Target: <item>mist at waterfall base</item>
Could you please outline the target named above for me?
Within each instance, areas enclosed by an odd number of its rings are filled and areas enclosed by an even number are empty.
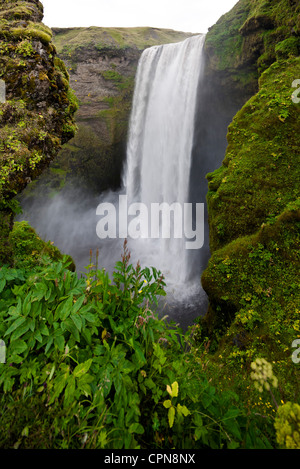
[[[129,131],[126,163],[124,167],[122,188],[118,191],[108,191],[95,198],[79,188],[62,191],[50,200],[39,197],[28,203],[24,200],[22,218],[28,221],[45,241],[50,240],[63,252],[72,256],[78,272],[83,272],[89,263],[91,249],[95,263],[96,250],[99,250],[98,266],[112,273],[115,264],[122,257],[124,238],[98,239],[96,228],[99,218],[95,212],[100,203],[111,203],[118,210],[119,194],[126,194],[129,203],[142,202],[148,206],[152,203],[190,203],[205,202],[207,187],[204,175],[207,171],[207,162],[201,166],[201,154],[196,154],[199,141],[195,143],[195,119],[197,108],[201,108],[203,66],[203,46],[205,36],[195,36],[179,43],[152,47],[143,52],[138,65]],[[209,257],[207,221],[204,227],[204,246],[198,250],[185,249],[185,239],[127,239],[131,257],[130,262],[135,264],[139,261],[142,267],[154,267],[161,270],[165,277],[167,295],[160,304],[159,315],[167,315],[184,329],[193,323],[196,317],[205,313],[207,308],[207,297],[201,286],[200,277]],[[199,177],[194,173],[196,168]]]

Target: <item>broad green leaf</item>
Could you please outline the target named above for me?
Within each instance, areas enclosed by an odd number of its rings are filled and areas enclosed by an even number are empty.
[[[146,378],[144,382],[145,386],[150,389],[156,388],[154,387],[156,386],[154,382],[151,378]]]
[[[35,331],[35,332],[33,336],[37,341],[41,343],[42,341],[42,336],[39,330]]]
[[[72,311],[73,314],[77,313],[78,311],[81,307],[85,299],[85,294],[83,295],[79,298],[78,298],[73,306]]]
[[[144,433],[144,429],[142,425],[138,423],[134,423],[130,425],[129,429],[129,433],[133,433],[142,434]]]
[[[80,337],[79,332],[77,328],[71,318],[68,318],[62,325],[72,334],[77,342],[80,342]]]
[[[78,383],[78,389],[86,396],[90,396],[92,395],[91,386],[87,383]]]
[[[6,284],[6,279],[4,278],[0,280],[0,293],[3,291]]]
[[[31,324],[31,321],[28,317],[25,322],[18,327],[12,334],[11,337],[11,341],[13,341],[17,339],[26,333],[29,329]]]
[[[228,445],[228,449],[236,449],[240,447],[240,444],[239,443],[235,441],[231,441]]]
[[[175,413],[175,409],[174,407],[170,407],[168,413],[168,415],[169,425],[171,429],[174,423]]]
[[[138,364],[139,367],[143,366],[146,362],[145,356],[140,348],[136,343],[135,346],[135,353],[134,355],[137,360]]]
[[[21,325],[26,321],[26,318],[24,317],[20,317],[14,321],[8,329],[4,335],[4,336],[8,335],[18,328]]]
[[[57,347],[59,350],[59,351],[63,352],[64,350],[65,344],[65,340],[63,335],[57,335],[54,339],[54,343]],[[48,350],[48,348],[47,348],[50,341],[49,340],[46,349],[47,352]]]
[[[75,377],[71,375],[68,379],[68,383],[65,390],[65,401],[64,401],[66,405],[72,400],[74,399],[75,389]]]
[[[60,318],[63,322],[66,318],[68,318],[72,310],[73,300],[73,295],[71,295],[65,302],[63,309],[62,309],[60,314]]]
[[[50,336],[45,349],[45,351],[46,355],[49,350],[52,344],[54,339],[53,340],[53,336]]]
[[[236,421],[237,420],[232,419],[231,420],[227,420],[224,422],[227,430],[232,433],[235,438],[239,440],[241,440],[242,439],[239,426]]]
[[[2,364],[6,363],[6,348],[5,344],[1,339],[0,342],[0,364]]]
[[[177,397],[178,395],[178,382],[175,381],[172,385],[171,384],[172,388],[168,385],[167,386],[167,391],[170,395],[172,397]]]
[[[51,371],[49,376],[49,380],[50,382],[52,378],[55,371],[56,366],[54,365],[56,364],[54,364],[51,369]]]
[[[73,297],[72,295],[67,297],[64,297],[63,299],[56,309],[54,317],[55,320],[60,319],[63,321],[71,314],[73,303]]]
[[[23,305],[23,314],[27,316],[29,315],[31,308],[31,292],[29,292],[24,300]]]
[[[183,415],[186,416],[190,415],[190,411],[188,410],[186,406],[181,406],[179,403],[177,406],[178,413]]]
[[[79,332],[81,331],[82,325],[82,321],[79,315],[80,314],[72,313],[71,316],[70,316],[75,325]]]
[[[207,438],[206,437],[208,433],[208,432],[205,426],[200,426],[195,428],[195,440],[201,440],[205,442],[206,442]]]
[[[171,401],[172,400],[165,400],[163,403],[164,407],[168,409],[172,406]]]
[[[76,366],[73,372],[73,376],[77,378],[79,378],[86,373],[89,369],[91,365],[93,360],[91,359],[88,360]]]
[[[82,332],[82,336],[86,341],[90,346],[92,343],[92,338],[90,330],[86,328],[84,328]]]
[[[45,323],[41,323],[40,326],[40,331],[42,335],[49,336],[49,330],[46,324]]]
[[[117,372],[115,376],[114,375],[114,380],[113,380],[116,392],[116,395],[119,395],[120,392],[122,387],[122,376],[120,372]]]
[[[20,354],[24,352],[27,348],[27,346],[26,342],[20,339],[13,342],[11,342],[10,347],[10,351],[14,354]]]

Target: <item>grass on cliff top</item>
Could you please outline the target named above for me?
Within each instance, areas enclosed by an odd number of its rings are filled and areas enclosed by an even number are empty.
[[[234,69],[238,68],[249,52],[251,52],[251,47],[257,47],[261,40],[264,50],[257,64],[260,73],[263,71],[276,60],[276,56],[275,49],[276,45],[288,38],[291,38],[293,28],[299,37],[300,25],[300,5],[295,1],[293,6],[289,0],[240,0],[229,12],[224,15],[210,28],[206,38],[206,48],[209,53],[214,55],[214,67],[219,70]],[[249,43],[249,37],[252,37],[252,46]],[[248,35],[248,41],[244,40]],[[299,41],[297,45],[299,48]]]
[[[192,33],[180,32],[168,29],[160,29],[148,27],[124,28],[113,28],[91,27],[87,28],[81,27],[76,28],[52,28],[55,35],[54,40],[57,50],[60,55],[67,46],[69,52],[73,51],[80,47],[95,45],[98,49],[111,47],[122,48],[127,48],[129,47],[141,50],[147,47],[168,43],[172,43],[181,41],[193,35]]]
[[[217,55],[218,67],[221,71],[228,68],[235,68],[237,64],[240,60],[243,43],[243,39],[239,32],[241,26],[245,21],[249,15],[250,7],[248,0],[240,0],[229,12],[222,16],[220,18],[209,30],[207,34],[205,46],[207,50],[211,50]]]

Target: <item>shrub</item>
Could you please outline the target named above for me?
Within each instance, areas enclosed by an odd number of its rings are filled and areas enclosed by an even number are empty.
[[[112,281],[104,270],[99,270],[92,265],[88,266],[86,277],[79,278],[67,268],[66,259],[56,263],[45,257],[44,263],[31,270],[13,269],[3,266],[0,270],[0,336],[6,343],[6,364],[0,364],[0,378],[1,422],[0,439],[2,447],[39,448],[214,448],[269,447],[267,423],[263,422],[261,431],[257,429],[257,416],[254,421],[242,407],[236,395],[228,391],[219,393],[204,375],[201,364],[192,352],[189,334],[184,335],[182,331],[153,312],[159,296],[164,295],[164,279],[159,270],[130,265],[130,255],[125,244],[121,261],[117,262]]]

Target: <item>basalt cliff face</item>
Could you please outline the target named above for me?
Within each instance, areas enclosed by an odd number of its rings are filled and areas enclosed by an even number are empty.
[[[10,261],[11,253],[9,234],[12,228],[14,214],[16,207],[13,197],[22,191],[31,181],[39,176],[57,154],[62,144],[68,141],[75,133],[75,125],[73,116],[77,108],[76,100],[69,86],[69,77],[63,62],[59,59],[52,41],[52,31],[41,23],[43,16],[43,5],[37,0],[15,1],[0,1],[0,74],[3,97],[0,107],[0,139],[1,143],[0,154],[0,264]]]
[[[228,127],[226,152],[222,165],[216,170],[208,174],[208,208],[211,257],[202,278],[202,284],[209,297],[209,310],[202,323],[205,335],[210,337],[212,349],[228,359],[240,363],[250,360],[258,353],[275,362],[290,360],[292,341],[299,337],[299,311],[300,297],[298,277],[300,263],[299,254],[299,224],[300,220],[299,201],[299,140],[300,106],[295,93],[295,80],[300,79],[300,7],[298,2],[285,0],[267,1],[240,0],[234,8],[211,28],[206,38],[207,71],[223,89],[229,89],[237,96],[243,88],[252,94],[237,113]],[[290,367],[291,377],[295,370]]]

